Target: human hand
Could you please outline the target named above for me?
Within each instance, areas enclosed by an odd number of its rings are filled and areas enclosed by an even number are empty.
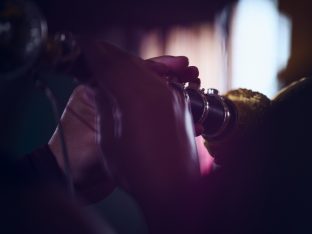
[[[83,84],[76,88],[71,96],[62,116],[61,122],[63,126],[69,155],[70,165],[75,186],[79,196],[90,202],[95,202],[104,198],[114,189],[115,185],[113,181],[109,176],[108,171],[103,160],[104,158],[99,142],[99,126],[97,122],[99,117],[96,108],[94,100],[94,91]],[[173,57],[175,56],[162,56],[143,61],[145,65],[156,74],[160,76],[175,76],[181,82],[190,82],[198,77],[198,69],[195,67],[189,67],[187,58],[183,56]],[[63,158],[59,136],[59,129],[57,128],[50,141],[49,145],[56,158],[58,163],[62,170],[64,170]]]
[[[190,222],[195,215],[191,212],[192,217],[188,217],[186,210],[190,211],[194,207],[189,193],[200,178],[200,174],[194,136],[192,118],[182,90],[172,89],[164,79],[149,70],[143,60],[134,57],[108,44],[91,41],[86,41],[82,46],[87,62],[93,73],[93,83],[95,87],[97,106],[100,114],[101,138],[101,145],[106,157],[107,164],[118,184],[132,194],[137,200],[146,214],[158,215],[159,221],[164,222],[174,223],[186,219]],[[157,226],[163,226],[159,223],[153,222]],[[163,217],[165,209],[167,218]],[[187,62],[184,66],[188,66]]]
[[[145,62],[149,68],[157,72],[160,77],[170,78],[168,79],[173,78],[175,82],[183,84],[188,82],[191,83],[200,83],[200,79],[198,78],[199,74],[198,68],[194,66],[188,66],[189,64],[188,58],[184,56],[170,56],[160,56],[145,60]],[[194,125],[195,135],[198,136],[202,134],[204,130],[202,124],[197,123]]]
[[[62,125],[69,158],[69,163],[71,171],[71,176],[73,177],[74,187],[78,196],[88,202],[95,202],[102,199],[112,192],[115,187],[115,184],[111,178],[105,165],[104,157],[99,142],[100,135],[98,122],[99,117],[95,103],[93,90],[84,85],[79,85],[73,92],[64,111],[60,121]],[[57,127],[48,144],[55,157],[58,164],[62,171],[65,171],[61,142],[59,136],[59,127]]]
[[[188,66],[188,61],[187,57],[181,56],[176,57],[172,56],[161,56],[157,57],[145,60],[145,61],[149,68],[157,72],[159,76],[164,77],[171,76],[175,77],[177,82],[184,83],[188,82],[195,83],[200,83],[199,77],[199,72],[197,67],[193,66]],[[206,176],[210,174],[212,170],[213,163],[213,159],[209,153],[204,143],[204,139],[200,136],[203,132],[204,128],[201,124],[195,124],[194,127],[195,133],[197,137],[195,138],[196,142],[196,145],[200,167],[201,175]]]

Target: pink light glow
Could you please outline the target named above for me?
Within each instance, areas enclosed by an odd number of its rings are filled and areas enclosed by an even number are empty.
[[[213,158],[209,153],[204,144],[204,139],[200,136],[195,138],[198,154],[200,166],[200,170],[202,175],[204,176],[209,174],[211,172],[213,164],[214,159]]]

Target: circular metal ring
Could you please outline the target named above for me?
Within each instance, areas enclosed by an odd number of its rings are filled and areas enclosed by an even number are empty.
[[[218,137],[223,134],[223,133],[227,128],[230,122],[231,114],[229,109],[223,96],[220,96],[216,94],[210,94],[210,96],[214,96],[216,98],[221,102],[224,112],[223,122],[221,126],[218,130],[218,131],[212,134],[206,134],[205,136],[210,138],[214,138]],[[208,108],[208,113],[206,114],[209,114],[209,110]]]
[[[203,109],[201,115],[199,119],[195,124],[203,124],[203,123],[207,117],[209,110],[209,104],[207,99],[203,91],[198,89],[199,88],[195,88],[191,86],[189,86],[185,89],[187,90],[191,90],[196,92],[201,97],[203,104]]]

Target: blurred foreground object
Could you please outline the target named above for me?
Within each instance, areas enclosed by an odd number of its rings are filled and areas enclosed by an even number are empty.
[[[207,205],[208,213],[212,227],[207,230],[215,230],[219,233],[292,233],[311,233],[310,214],[312,205],[311,168],[311,140],[309,136],[312,130],[311,117],[312,112],[307,104],[312,98],[312,79],[306,78],[294,83],[283,90],[271,101],[247,90],[240,90],[232,91],[226,95],[245,111],[247,120],[250,118],[250,123],[237,129],[236,134],[233,130],[233,137],[224,138],[223,141],[207,141],[206,143],[210,151],[215,155],[216,163],[223,166],[216,168],[207,180],[207,195],[211,195]],[[252,121],[252,117],[257,117]]]
[[[37,7],[33,4],[31,2],[19,0],[5,0],[0,3],[0,76],[1,80],[6,79],[14,79],[25,74],[34,64],[41,52],[44,43],[47,37],[47,26],[43,16]]]
[[[310,186],[312,177],[311,165],[312,161],[311,143],[312,121],[312,112],[309,104],[312,99],[312,78],[302,78],[283,89],[272,101],[271,126],[271,132],[273,133],[270,137],[271,141],[270,174],[269,172],[270,184],[269,193],[274,195],[269,197],[268,210],[269,219],[274,220],[274,230],[270,233],[311,233],[310,216],[312,205],[312,187]]]
[[[279,6],[280,10],[286,14],[291,18],[292,24],[291,55],[285,70],[281,71],[278,77],[283,86],[288,85],[302,77],[309,77],[312,73],[312,51],[311,47],[312,33],[311,23],[312,17],[311,12],[312,6],[312,2],[309,0],[302,0],[298,1],[288,0],[279,1]]]
[[[52,35],[48,35],[48,30],[46,21],[38,7],[30,1],[16,0],[5,0],[0,6],[0,78],[4,80],[10,80],[26,76],[30,74],[34,75],[39,69],[51,72],[57,71],[68,72],[80,54],[79,48],[72,34],[68,32],[56,33]],[[81,72],[85,72],[80,68]]]

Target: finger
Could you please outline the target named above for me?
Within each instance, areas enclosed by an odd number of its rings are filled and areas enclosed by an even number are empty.
[[[177,73],[177,75],[176,75],[179,81],[180,82],[184,83],[189,82],[197,82],[197,81],[199,74],[198,68],[194,66],[189,66],[191,67],[187,67]]]
[[[166,65],[171,71],[175,72],[180,71],[180,70],[185,68],[189,65],[189,61],[187,57],[183,56],[170,56],[167,55],[158,57],[152,58],[147,60],[150,61],[152,61],[160,63]]]
[[[167,56],[163,56],[152,58],[145,61],[148,63],[154,64],[154,65],[157,69],[161,74],[160,75],[174,76],[174,77],[178,79],[178,81],[183,83],[190,82],[196,82],[196,78],[198,77],[199,73],[198,68],[194,66],[188,66],[189,62],[188,63],[188,58],[184,56],[176,56],[178,57],[171,56],[165,55]],[[159,65],[161,64],[166,66],[166,67]]]
[[[145,60],[145,63],[150,70],[154,71],[157,75],[164,76],[169,74],[170,72],[170,70],[165,64],[153,61],[154,60]]]

